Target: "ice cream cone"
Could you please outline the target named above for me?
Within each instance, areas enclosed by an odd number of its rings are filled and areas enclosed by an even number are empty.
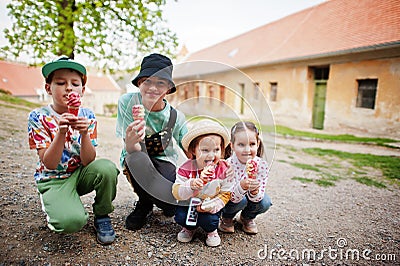
[[[79,111],[79,107],[69,106],[68,107],[68,113],[72,114],[76,116],[78,116]]]
[[[254,179],[256,178],[258,170],[258,166],[257,162],[253,159],[249,159],[246,163],[246,172],[249,178]]]
[[[200,176],[203,181],[203,184],[205,184],[213,178],[215,171],[215,165],[212,163],[208,163],[204,168]]]
[[[68,102],[67,104],[68,108],[68,112],[75,115],[76,116],[78,116],[79,110],[79,108],[81,104],[80,94],[74,91],[68,94]]]
[[[145,116],[145,110],[144,106],[140,104],[137,104],[132,107],[132,114],[133,118],[135,121],[140,120],[138,121],[143,121]],[[140,130],[144,128],[142,126],[139,130]]]
[[[144,106],[140,104],[139,104],[132,106],[132,115],[134,119],[135,120],[144,120],[145,113]]]

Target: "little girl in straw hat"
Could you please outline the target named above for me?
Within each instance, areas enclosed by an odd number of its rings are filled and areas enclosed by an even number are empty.
[[[196,230],[199,226],[207,233],[206,244],[212,247],[220,245],[221,240],[217,231],[220,215],[220,211],[230,199],[233,181],[225,175],[229,166],[223,159],[225,147],[229,144],[229,134],[227,129],[218,123],[211,120],[201,120],[194,123],[192,127],[182,139],[182,146],[190,158],[180,166],[178,170],[176,180],[172,188],[172,192],[174,196],[180,203],[176,210],[175,221],[182,226],[182,230],[178,233],[177,238],[179,242],[190,242],[193,238]],[[198,204],[194,209],[194,215],[189,223],[191,213],[189,203],[192,197],[198,199]]]

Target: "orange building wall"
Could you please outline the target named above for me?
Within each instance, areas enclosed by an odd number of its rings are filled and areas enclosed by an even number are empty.
[[[388,60],[373,60],[332,65],[327,87],[327,96],[325,125],[329,127],[338,127],[342,126],[355,127],[367,130],[375,127],[388,128],[399,127],[400,117],[400,59],[392,59]],[[375,109],[357,108],[356,103],[358,88],[357,79],[367,79],[369,78],[378,79]]]
[[[267,125],[273,123],[289,126],[293,128],[311,128],[314,91],[314,85],[313,72],[305,62],[298,63],[248,68],[242,71],[234,71],[201,76],[197,86],[203,87],[208,82],[226,86],[225,101],[223,105],[212,104],[214,101],[199,101],[195,104],[188,104],[181,110],[190,115],[199,114],[205,114],[216,117],[228,117],[236,119],[251,119]],[[356,128],[370,132],[384,133],[386,129],[393,133],[400,132],[400,58],[358,61],[355,57],[351,63],[337,63],[327,64],[330,68],[329,78],[327,84],[324,129]],[[357,79],[366,79],[369,78],[377,78],[378,82],[375,109],[356,108],[356,103],[358,86]],[[273,102],[270,99],[270,82],[276,82],[278,86],[277,101]],[[178,86],[178,92],[173,99],[175,104],[182,104],[182,92]],[[254,82],[259,84],[259,98],[255,99]],[[202,88],[201,96],[210,97],[206,92],[206,88]],[[244,110],[241,114],[241,99],[244,99]],[[244,84],[244,95],[241,95],[241,84]],[[214,96],[218,98],[220,93],[215,92]]]

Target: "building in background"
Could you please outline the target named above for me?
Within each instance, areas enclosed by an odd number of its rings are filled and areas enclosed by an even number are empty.
[[[333,129],[355,129],[373,133],[385,133],[399,136],[400,128],[400,5],[398,0],[375,1],[371,0],[350,1],[346,0],[331,0],[299,12],[189,55],[185,61],[175,68],[174,79],[178,85],[177,93],[169,96],[169,100],[180,106],[183,112],[194,115],[201,113],[207,115],[233,117],[256,118],[265,124],[270,122],[269,107],[276,123],[296,128]]]
[[[44,105],[51,102],[51,97],[48,96],[44,88],[44,79],[41,72],[41,67],[34,67],[23,64],[3,61],[0,61],[0,90],[7,92],[17,97],[33,102],[39,103]],[[119,96],[121,95],[121,89],[111,76],[100,73],[95,74],[88,71],[88,79],[84,96],[82,99],[82,105],[91,109],[97,114],[106,115],[115,115]]]

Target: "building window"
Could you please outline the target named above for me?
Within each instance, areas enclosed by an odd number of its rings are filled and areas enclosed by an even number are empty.
[[[210,85],[212,86],[209,86],[209,103],[212,104],[213,100],[214,97],[215,99],[215,90],[214,86]]]
[[[314,67],[312,68],[314,72],[314,80],[328,80],[329,78],[329,72],[330,68],[329,67],[325,67],[321,66],[322,67]]]
[[[198,82],[196,86],[195,84],[195,97],[198,104],[200,100],[200,88],[198,84]]]
[[[225,86],[220,86],[220,105],[224,105],[225,99]]]
[[[259,82],[255,82],[254,85],[254,99],[257,100],[259,99],[259,90],[260,90],[259,86]]]
[[[189,97],[189,91],[188,86],[184,86],[184,100],[187,100]]]
[[[377,88],[377,84],[378,80],[376,79],[365,79],[361,80],[357,80],[358,84],[358,91],[357,98],[356,107],[363,108],[374,109],[375,105],[376,94]]]
[[[278,83],[276,82],[270,82],[270,101],[274,101],[273,102],[277,101],[277,91]]]

